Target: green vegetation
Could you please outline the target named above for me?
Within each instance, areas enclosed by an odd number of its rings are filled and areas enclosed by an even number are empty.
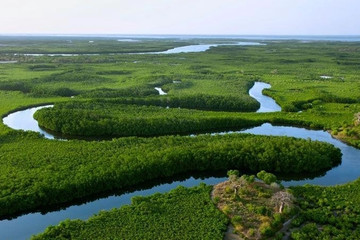
[[[347,184],[336,186],[324,187],[308,185],[295,187],[290,187],[296,197],[301,210],[298,216],[293,220],[292,225],[294,230],[290,236],[294,239],[348,239],[360,239],[360,220],[359,216],[360,212],[360,179]]]
[[[265,183],[269,185],[276,182],[277,178],[274,174],[270,173],[267,173],[267,172],[263,170],[258,173],[257,172],[257,177]]]
[[[102,212],[85,221],[77,220],[72,221],[68,220],[62,222],[57,226],[48,227],[45,232],[32,238],[33,240],[48,239],[151,239],[222,239],[228,220],[212,203],[209,196],[212,186],[200,185],[201,186],[188,189],[183,187],[179,187],[165,194],[155,194],[149,197],[136,197],[132,199],[132,204],[128,206],[124,206],[120,208]]]
[[[299,173],[323,171],[337,165],[340,160],[340,152],[328,144],[290,138],[251,136],[247,135],[182,137],[174,136],[143,138],[137,136],[154,136],[175,134],[195,133],[212,130],[234,130],[267,122],[324,129],[355,146],[360,147],[359,123],[353,115],[360,112],[360,92],[359,71],[360,43],[343,42],[321,42],[303,43],[295,41],[268,42],[263,46],[221,46],[202,53],[186,53],[165,55],[143,54],[107,54],[114,53],[162,51],[172,47],[197,43],[201,40],[181,41],[156,41],[147,39],[139,42],[118,42],[113,39],[81,39],[72,39],[71,43],[63,39],[28,39],[16,41],[16,46],[6,46],[17,40],[1,37],[0,61],[18,61],[12,64],[0,64],[0,115],[4,116],[10,112],[30,106],[55,102],[55,108],[39,111],[36,115],[41,125],[53,130],[70,135],[115,137],[124,136],[135,136],[127,138],[89,142],[76,140],[66,141],[49,141],[35,134],[12,130],[0,123],[0,216],[6,216],[87,197],[101,192],[130,187],[148,180],[174,176],[178,174],[199,171],[236,169],[252,172],[264,170],[276,173]],[[265,81],[273,86],[264,92],[275,99],[282,106],[283,112],[261,114],[250,112],[256,110],[259,104],[247,95],[254,81]],[[345,185],[340,206],[348,206],[337,215],[352,218],[356,212],[350,206],[352,193],[346,192],[346,186],[351,190],[354,185]],[[98,53],[99,55],[60,56],[28,56],[23,53]],[[314,220],[307,218],[300,224],[299,234],[294,232],[293,237],[301,238],[306,229],[314,230]],[[309,187],[311,193],[301,195],[297,193],[298,199],[319,199],[323,195]],[[322,235],[328,230],[334,232],[352,228],[323,223]],[[59,228],[73,227],[77,230],[89,223],[75,221]],[[169,95],[159,96],[153,87],[161,87]],[[306,200],[312,208],[320,210],[322,205]],[[271,175],[258,176],[269,182],[274,181]],[[247,234],[257,234],[255,230],[248,229]],[[233,223],[243,221],[238,218],[232,218]],[[329,203],[336,202],[330,197],[326,197]],[[351,220],[353,228],[357,227],[357,222]],[[263,223],[276,221],[275,217]],[[333,77],[324,79],[322,75]],[[326,195],[333,196],[324,189]],[[134,208],[143,206],[134,204]]]
[[[2,36],[0,39],[1,44],[0,53],[5,54],[17,54],[21,56],[28,53],[35,54],[97,54],[120,53],[148,52],[163,51],[171,48],[189,45],[189,43],[184,41],[161,40],[145,39],[131,42],[123,41],[119,41],[115,38],[89,37],[60,37],[62,36],[54,37],[29,37],[23,38]]]
[[[234,227],[235,233],[246,239],[272,239],[276,235],[275,239],[282,239],[283,233],[279,232],[282,227],[285,220],[290,218],[295,213],[294,198],[291,194],[280,185],[275,183],[276,179],[276,175],[262,171],[256,175],[263,177],[268,180],[272,179],[267,183],[256,181],[254,175],[250,176],[246,175],[239,177],[238,172],[234,171],[228,171],[229,180],[225,182],[215,185],[212,196],[213,200],[219,209],[230,218],[231,223]]]
[[[261,121],[247,119],[239,115],[229,114],[222,112],[209,112],[185,109],[171,108],[167,109],[162,107],[129,105],[119,104],[117,100],[113,101],[81,101],[62,103],[58,103],[53,108],[38,110],[34,117],[38,120],[39,125],[56,132],[72,136],[102,136],[106,137],[113,136],[151,136],[162,135],[191,133],[215,130],[239,129],[256,125],[261,123]]]
[[[332,129],[331,133],[334,136],[338,139],[339,139],[359,148],[360,148],[360,112],[354,114],[354,120],[353,124],[343,124],[341,127]]]
[[[352,112],[358,108],[346,108],[342,105],[328,105],[325,109],[323,114],[314,114],[314,111],[300,112],[262,113],[264,114],[253,113],[215,112],[173,108],[167,109],[166,102],[154,101],[154,105],[159,105],[163,107],[156,107],[152,106],[146,107],[150,98],[139,99],[138,97],[131,99],[118,99],[104,100],[80,101],[57,104],[51,109],[44,109],[38,112],[35,116],[40,125],[57,132],[69,135],[78,136],[152,136],[160,135],[192,133],[208,131],[238,130],[246,127],[255,126],[267,122],[277,125],[281,124],[310,127],[320,129],[333,129],[333,126],[344,124],[344,127],[340,127],[337,134],[342,134],[342,129],[349,129],[350,127],[354,130],[345,130],[349,133],[353,133],[358,126],[344,123],[344,119],[348,117],[353,118]],[[357,147],[358,139],[355,134],[347,135],[347,140]],[[82,116],[88,116],[83,119]],[[161,98],[166,100],[166,97]]]
[[[212,193],[212,202],[209,197],[212,187],[201,184],[199,187],[189,188],[180,187],[165,194],[155,194],[149,197],[134,197],[131,205],[116,209],[101,212],[85,221],[79,220],[67,220],[62,222],[57,226],[50,226],[41,234],[32,239],[88,239],[119,239],[123,238],[142,239],[151,239],[157,236],[174,239],[222,239],[228,220],[215,207],[213,203],[227,216],[234,227],[235,233],[248,239],[282,239],[285,233],[290,233],[290,239],[358,239],[360,235],[359,229],[360,179],[348,184],[330,187],[313,186],[309,185],[293,187],[286,189],[274,182],[276,178],[273,174],[262,171],[256,174],[263,177],[268,176],[272,178],[270,185],[263,182],[255,181],[255,176],[243,175],[239,178],[239,171],[235,170],[228,170],[229,180],[214,186]],[[283,225],[287,219],[291,219],[288,224]]]
[[[234,114],[242,119],[267,121],[278,124],[296,125],[331,130],[334,134],[355,146],[359,145],[359,127],[353,125],[353,114],[360,112],[359,93],[360,87],[358,79],[359,69],[355,60],[360,56],[358,43],[339,43],[326,42],[303,43],[292,41],[278,43],[269,43],[265,46],[221,46],[202,53],[175,54],[169,55],[112,55],[57,57],[34,57],[18,58],[19,64],[0,64],[0,88],[7,92],[11,91],[21,91],[27,95],[38,98],[44,97],[75,96],[84,100],[91,98],[116,98],[113,103],[144,105],[152,105],[175,108],[185,108],[222,111],[254,111],[259,105],[246,93],[254,81],[265,81],[271,83],[272,87],[264,92],[274,98],[283,108],[283,112],[267,114]],[[153,87],[161,87],[169,94],[166,96],[158,96]],[[326,79],[320,78],[323,74],[333,77]],[[167,131],[153,135],[170,134]],[[150,47],[155,43],[144,42]],[[104,120],[113,121],[112,116]],[[2,55],[9,60],[10,55]],[[106,108],[112,109],[112,104]],[[235,115],[225,115],[230,118]],[[208,111],[209,116],[214,114]],[[303,112],[290,112],[299,110]]]
[[[172,136],[153,138],[122,138],[99,142],[95,141],[88,142],[76,140],[66,141],[57,141],[45,140],[36,134],[26,133],[8,133],[1,138],[0,152],[0,216],[9,215],[23,211],[63,203],[93,195],[99,193],[133,186],[149,180],[172,177],[178,174],[193,172],[225,170],[233,168],[249,171],[259,171],[263,169],[274,172],[283,173],[313,173],[326,170],[340,163],[341,159],[341,152],[330,144],[286,137],[257,136],[246,134],[237,134],[220,136],[202,135],[195,137]]]

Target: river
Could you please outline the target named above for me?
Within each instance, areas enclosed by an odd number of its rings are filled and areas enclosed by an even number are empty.
[[[115,195],[109,196],[78,205],[73,205],[64,209],[56,211],[52,211],[45,214],[38,213],[32,213],[20,216],[11,220],[4,220],[0,221],[0,231],[2,239],[28,239],[31,235],[36,234],[41,232],[50,225],[55,225],[68,218],[73,219],[86,219],[102,210],[109,210],[113,208],[117,208],[130,203],[131,197],[136,196],[147,196],[159,192],[161,193],[166,192],[180,185],[188,187],[196,186],[201,182],[208,184],[216,184],[225,180],[226,178],[222,176],[220,177],[206,177],[202,179],[198,179],[191,177],[181,181],[175,181],[171,183],[165,183],[150,187],[144,190],[136,190],[132,192],[119,195]],[[323,176],[319,176],[312,179],[285,181],[282,182],[286,186],[308,183],[324,185],[332,185],[344,183],[357,179],[360,175],[360,150],[345,144],[334,138],[326,131],[316,130],[310,130],[303,128],[283,126],[274,126],[268,123],[264,123],[263,125],[240,131],[222,132],[213,134],[248,133],[263,135],[282,136],[289,136],[307,139],[317,140],[330,143],[339,148],[343,154],[342,159],[342,163],[338,166],[326,172]],[[33,113],[42,107],[38,107],[20,111],[10,114],[3,119],[4,123],[14,129],[19,129],[36,131],[44,134],[46,138],[52,139],[55,137],[38,127],[36,120],[33,119]],[[261,106],[258,112],[272,112],[281,110],[280,106],[270,97],[263,96],[262,90],[271,87],[269,84],[257,82],[249,92],[253,97],[259,101]],[[50,105],[43,107],[51,107]]]
[[[128,53],[106,53],[105,55],[131,54],[169,54],[188,53],[203,52],[208,50],[212,47],[225,46],[235,45],[236,46],[257,46],[264,45],[266,44],[255,42],[234,42],[234,43],[212,44],[200,44],[177,47],[163,51],[154,52],[150,52]],[[86,53],[73,53],[75,54],[67,53],[45,53],[47,54],[39,53],[25,53],[23,54],[13,54],[15,55],[34,56],[32,57],[47,56],[53,57],[60,56],[66,57],[77,56],[97,56],[101,54],[96,53],[84,54]]]

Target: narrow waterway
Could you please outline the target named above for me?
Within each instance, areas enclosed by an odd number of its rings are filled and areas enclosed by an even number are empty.
[[[14,112],[3,118],[3,123],[13,129],[17,130],[32,131],[37,132],[43,135],[45,138],[50,139],[55,139],[55,136],[51,134],[39,127],[38,122],[33,117],[34,113],[39,110],[45,108],[53,107],[53,105],[46,105],[44,106],[34,107]]]
[[[102,210],[109,210],[113,208],[117,208],[131,203],[131,198],[135,196],[147,196],[156,193],[165,193],[179,186],[192,187],[198,185],[205,180],[201,179],[196,179],[192,177],[182,181],[175,181],[171,183],[162,184],[148,189],[135,191],[130,193],[123,194],[119,196],[115,196],[115,195],[79,205],[74,205],[62,210],[50,212],[45,214],[39,213],[41,212],[27,214],[11,220],[4,220],[0,221],[0,239],[13,240],[21,240],[28,239],[33,235],[37,234],[45,230],[48,226],[57,224],[66,219],[86,219]],[[209,177],[211,178],[206,178],[206,184],[216,184],[226,180],[226,178]]]
[[[266,44],[255,42],[234,42],[234,43],[212,44],[203,44],[191,45],[179,47],[177,47],[163,51],[151,52],[128,53],[105,53],[105,55],[110,55],[131,54],[169,54],[186,53],[190,53],[203,52],[208,50],[212,47],[225,46],[231,45],[248,46],[257,46],[264,45]],[[95,53],[91,53],[87,54],[83,53],[45,53],[25,53],[23,54],[13,54],[16,55],[20,55],[37,57],[44,56],[56,57],[63,56],[61,57],[83,56],[97,56],[101,54]]]
[[[167,95],[167,93],[163,91],[160,87],[155,87],[155,90],[157,90],[160,96],[161,95]]]
[[[271,88],[271,85],[263,82],[255,82],[253,87],[249,90],[249,95],[255,99],[260,103],[260,108],[256,111],[260,113],[263,112],[276,112],[281,111],[281,107],[275,102],[275,100],[270,97],[263,95],[262,90]]]
[[[17,61],[0,61],[0,64],[10,64],[17,63]]]
[[[117,208],[129,203],[132,196],[147,196],[159,192],[166,192],[180,185],[188,187],[196,186],[201,182],[208,184],[216,184],[225,180],[225,177],[209,177],[201,179],[197,179],[190,177],[185,180],[161,184],[145,190],[140,190],[116,196],[116,195],[106,197],[79,205],[74,205],[58,211],[53,211],[45,214],[37,213],[32,213],[21,216],[11,220],[4,220],[0,221],[0,231],[2,239],[28,239],[34,234],[41,232],[50,225],[55,225],[68,218],[73,219],[86,219],[102,210],[109,210],[113,208]],[[213,133],[214,134],[247,133],[263,135],[280,136],[288,136],[307,139],[317,140],[330,143],[339,148],[343,154],[342,159],[342,164],[326,172],[323,176],[319,176],[312,179],[283,181],[283,184],[287,186],[294,185],[300,185],[307,183],[325,185],[332,185],[344,183],[357,179],[360,175],[360,150],[347,145],[332,137],[328,132],[319,130],[309,130],[304,128],[281,126],[274,126],[268,123],[266,123],[260,126],[240,131]],[[33,119],[34,112],[43,107],[37,107],[16,112],[9,115],[2,121],[11,128],[18,129],[36,131],[44,134],[46,138],[52,139],[55,137],[38,127],[36,120]],[[268,97],[261,97],[263,89],[271,87],[265,83],[257,82],[250,91],[253,97],[258,100],[263,108],[260,107],[259,112],[280,111],[281,109],[274,100]],[[52,105],[44,106],[45,107],[52,107]]]

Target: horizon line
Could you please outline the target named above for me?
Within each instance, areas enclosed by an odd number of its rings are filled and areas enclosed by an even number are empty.
[[[142,33],[0,33],[0,36],[102,36],[158,36],[276,36],[281,37],[296,36],[327,37],[360,37],[360,34],[209,34],[183,34],[179,33],[174,34],[174,33],[169,34],[165,33],[156,33],[152,34],[148,33],[140,34]]]

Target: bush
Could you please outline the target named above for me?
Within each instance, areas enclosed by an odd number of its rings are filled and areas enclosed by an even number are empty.
[[[271,185],[269,184],[273,183],[277,181],[277,179],[275,175],[271,173],[267,173],[266,171],[262,170],[261,172],[257,173],[257,177],[261,180],[263,180],[266,184]]]

